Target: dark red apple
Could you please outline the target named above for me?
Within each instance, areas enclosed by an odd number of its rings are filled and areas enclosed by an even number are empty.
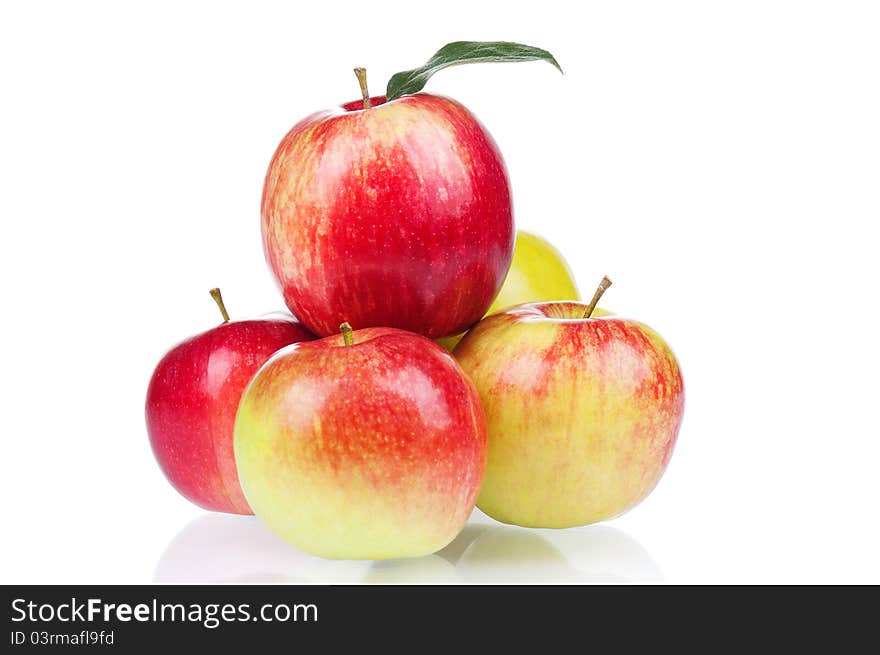
[[[279,283],[288,307],[310,330],[323,337],[336,333],[343,320],[358,329],[374,326],[396,327],[436,338],[459,333],[478,321],[486,312],[504,280],[511,261],[515,234],[507,170],[495,142],[474,115],[456,100],[420,92],[387,102],[384,95],[356,101],[306,117],[283,138],[268,168],[262,199],[262,233],[266,258]]]
[[[165,476],[184,497],[205,509],[240,514],[252,514],[240,486],[233,451],[233,431],[235,416],[242,393],[254,374],[269,357],[284,346],[316,338],[293,318],[278,317],[230,322],[218,290],[211,291],[225,318],[221,325],[186,340],[169,351],[158,364],[150,381],[146,402],[146,423],[153,452]]]

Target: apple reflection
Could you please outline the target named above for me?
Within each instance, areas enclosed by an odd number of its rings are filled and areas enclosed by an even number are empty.
[[[599,525],[568,529],[564,531],[529,530],[512,526],[488,526],[463,552],[456,567],[463,579],[469,583],[492,584],[578,584],[601,583],[641,583],[658,582],[664,579],[659,569],[642,546],[622,530],[609,526]]]
[[[154,583],[275,583],[294,584],[345,583],[363,575],[369,563],[353,562],[332,562],[308,555],[290,546],[265,527],[256,517],[225,514],[202,515],[189,523],[171,540],[158,562],[154,576]]]
[[[495,523],[477,510],[462,532],[449,545],[432,555],[419,558],[375,561],[326,560],[303,553],[283,542],[254,517],[219,514],[203,515],[190,522],[168,544],[156,567],[153,581],[160,583],[396,584],[543,584],[646,583],[664,581],[660,570],[642,546],[625,532],[613,526],[598,525],[562,530],[532,530]]]

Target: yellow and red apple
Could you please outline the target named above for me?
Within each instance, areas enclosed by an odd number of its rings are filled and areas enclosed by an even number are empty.
[[[639,503],[656,486],[670,459],[684,411],[684,388],[679,366],[669,346],[654,330],[637,321],[609,316],[591,317],[593,307],[579,302],[544,302],[517,306],[485,318],[463,337],[454,354],[479,391],[487,421],[489,438],[487,468],[477,505],[487,514],[503,522],[532,527],[562,528],[592,523],[617,516]]]
[[[343,334],[284,349],[263,366],[244,393],[235,424],[235,456],[244,493],[256,515],[272,530],[301,550],[330,559],[378,559],[421,556],[440,550],[460,532],[473,508],[484,471],[486,454],[486,423],[477,393],[452,356],[426,337],[392,328],[370,328],[351,332],[347,325]]]

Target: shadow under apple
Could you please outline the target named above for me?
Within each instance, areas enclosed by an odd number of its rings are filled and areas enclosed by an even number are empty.
[[[461,533],[448,545],[435,554],[419,558],[375,561],[327,560],[304,553],[285,543],[254,517],[223,514],[205,514],[191,521],[172,539],[161,556],[155,570],[154,581],[158,583],[409,584],[553,584],[603,582],[651,582],[664,580],[662,574],[643,547],[623,531],[610,526],[600,525],[564,530],[532,530],[499,524],[476,511]]]
[[[461,582],[453,564],[438,553],[419,558],[386,560],[327,560],[301,552],[279,538],[254,517],[225,514],[206,514],[193,519],[169,542],[159,560],[154,573],[154,583],[242,583],[325,584],[452,584]],[[473,536],[473,530],[466,530],[446,548],[455,548],[455,543]],[[462,543],[458,548],[462,552],[468,543]]]
[[[154,575],[154,583],[267,583],[310,584],[336,582],[352,582],[362,575],[369,564],[360,562],[332,562],[308,555],[290,546],[269,530],[255,517],[217,513],[199,516],[186,525],[169,543],[159,560]]]
[[[506,525],[487,526],[467,547],[457,561],[457,568],[463,583],[506,584],[570,584],[663,581],[662,573],[642,546],[622,530],[607,525],[598,525],[562,530],[532,530]]]

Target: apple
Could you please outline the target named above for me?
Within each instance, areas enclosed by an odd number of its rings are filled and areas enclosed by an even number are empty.
[[[463,337],[454,354],[477,388],[486,414],[489,439],[487,467],[477,506],[498,521],[530,527],[561,528],[599,522],[623,513],[644,499],[659,481],[670,459],[683,416],[684,390],[680,368],[669,346],[655,331],[638,321],[610,316],[591,316],[599,297],[611,282],[605,279],[590,304],[575,302],[548,302],[520,305],[485,318]]]
[[[456,100],[421,92],[387,101],[385,96],[368,97],[363,79],[364,99],[313,114],[295,125],[281,141],[268,167],[262,198],[262,235],[265,255],[289,308],[310,330],[322,337],[334,334],[343,320],[358,328],[381,326],[400,328],[435,338],[457,334],[478,321],[486,312],[502,284],[511,261],[515,234],[508,173],[496,143],[475,116]]]
[[[486,313],[491,314],[511,306],[531,302],[555,300],[579,300],[580,298],[572,272],[560,252],[542,237],[523,230],[517,230],[513,258],[505,280],[497,296]],[[451,351],[464,335],[460,334],[438,340],[441,345]],[[603,315],[608,313],[597,307],[593,315]]]
[[[218,289],[211,290],[225,320],[221,325],[183,341],[168,352],[157,365],[149,384],[146,401],[146,424],[153,452],[162,471],[174,487],[188,500],[208,510],[241,514],[252,514],[240,487],[232,445],[234,419],[242,392],[258,368],[277,350],[290,344],[316,338],[291,316],[237,321],[230,321]]]
[[[486,423],[477,393],[452,356],[427,338],[394,328],[370,328],[353,331],[344,323],[343,334],[284,348],[262,367],[244,393],[235,423],[235,456],[244,493],[256,515],[274,532],[302,551],[330,559],[382,559],[428,555],[447,545],[461,530],[472,511],[484,471],[486,456]]]
[[[517,231],[512,263],[501,289],[487,313],[493,313],[511,306],[531,302],[554,300],[579,300],[580,298],[572,272],[559,251],[546,240],[539,236],[523,230]]]

